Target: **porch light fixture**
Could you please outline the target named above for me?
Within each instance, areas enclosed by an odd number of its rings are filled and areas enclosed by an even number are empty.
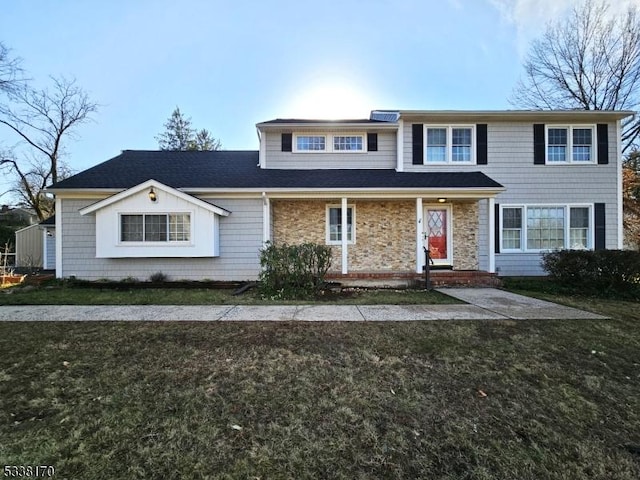
[[[152,186],[151,188],[148,195],[151,202],[155,202],[157,201],[157,197],[155,192]]]
[[[437,199],[438,203],[445,203],[447,199],[443,197]]]

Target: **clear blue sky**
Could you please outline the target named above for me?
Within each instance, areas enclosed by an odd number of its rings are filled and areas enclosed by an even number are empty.
[[[101,106],[93,121],[80,127],[77,139],[66,142],[66,160],[77,172],[117,155],[123,149],[157,149],[156,137],[176,105],[199,128],[206,128],[222,141],[224,149],[258,149],[255,123],[279,117],[367,117],[371,109],[510,109],[507,100],[521,72],[522,59],[530,40],[541,33],[547,21],[564,13],[573,0],[327,0],[312,2],[301,0],[210,0],[122,0],[100,1],[74,0],[30,0],[4,2],[0,10],[0,40],[18,56],[36,85],[45,86],[49,75],[62,75],[74,79]],[[18,140],[0,128],[0,145],[11,146]],[[640,0],[613,0],[614,5]]]

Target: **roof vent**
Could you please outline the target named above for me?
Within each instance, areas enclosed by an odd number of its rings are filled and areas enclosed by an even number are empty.
[[[370,117],[371,120],[390,122],[397,122],[400,116],[398,111],[393,111],[375,110],[371,112]]]

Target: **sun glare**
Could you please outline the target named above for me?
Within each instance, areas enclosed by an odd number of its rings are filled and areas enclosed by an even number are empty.
[[[332,83],[322,83],[299,91],[286,111],[287,115],[296,118],[323,119],[345,119],[368,118],[370,111],[375,108],[372,100],[365,91],[344,84]]]

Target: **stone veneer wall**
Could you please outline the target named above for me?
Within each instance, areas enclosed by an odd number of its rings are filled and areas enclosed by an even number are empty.
[[[415,272],[416,251],[415,242],[415,200],[381,201],[353,200],[347,203],[355,206],[356,228],[356,243],[348,246],[349,272],[367,271],[372,272]],[[271,206],[273,227],[272,238],[275,243],[287,243],[292,244],[308,242],[326,244],[326,205],[340,205],[339,200],[271,200]],[[478,270],[478,203],[472,203],[454,203],[453,208],[453,241],[454,269],[459,270]],[[333,261],[331,271],[336,272],[341,271],[341,246],[333,245]]]
[[[349,272],[366,271],[413,271],[415,267],[415,201],[373,201],[353,200],[348,203],[355,206],[356,230],[356,243],[348,246]],[[291,244],[309,242],[326,244],[326,205],[340,205],[339,200],[306,200],[302,201],[292,200],[272,200],[273,241]],[[341,271],[341,246],[334,245],[332,271]]]
[[[478,209],[478,201],[471,203],[454,203],[453,206],[453,266],[455,270],[477,270],[479,266],[478,259],[478,232],[479,228]]]

